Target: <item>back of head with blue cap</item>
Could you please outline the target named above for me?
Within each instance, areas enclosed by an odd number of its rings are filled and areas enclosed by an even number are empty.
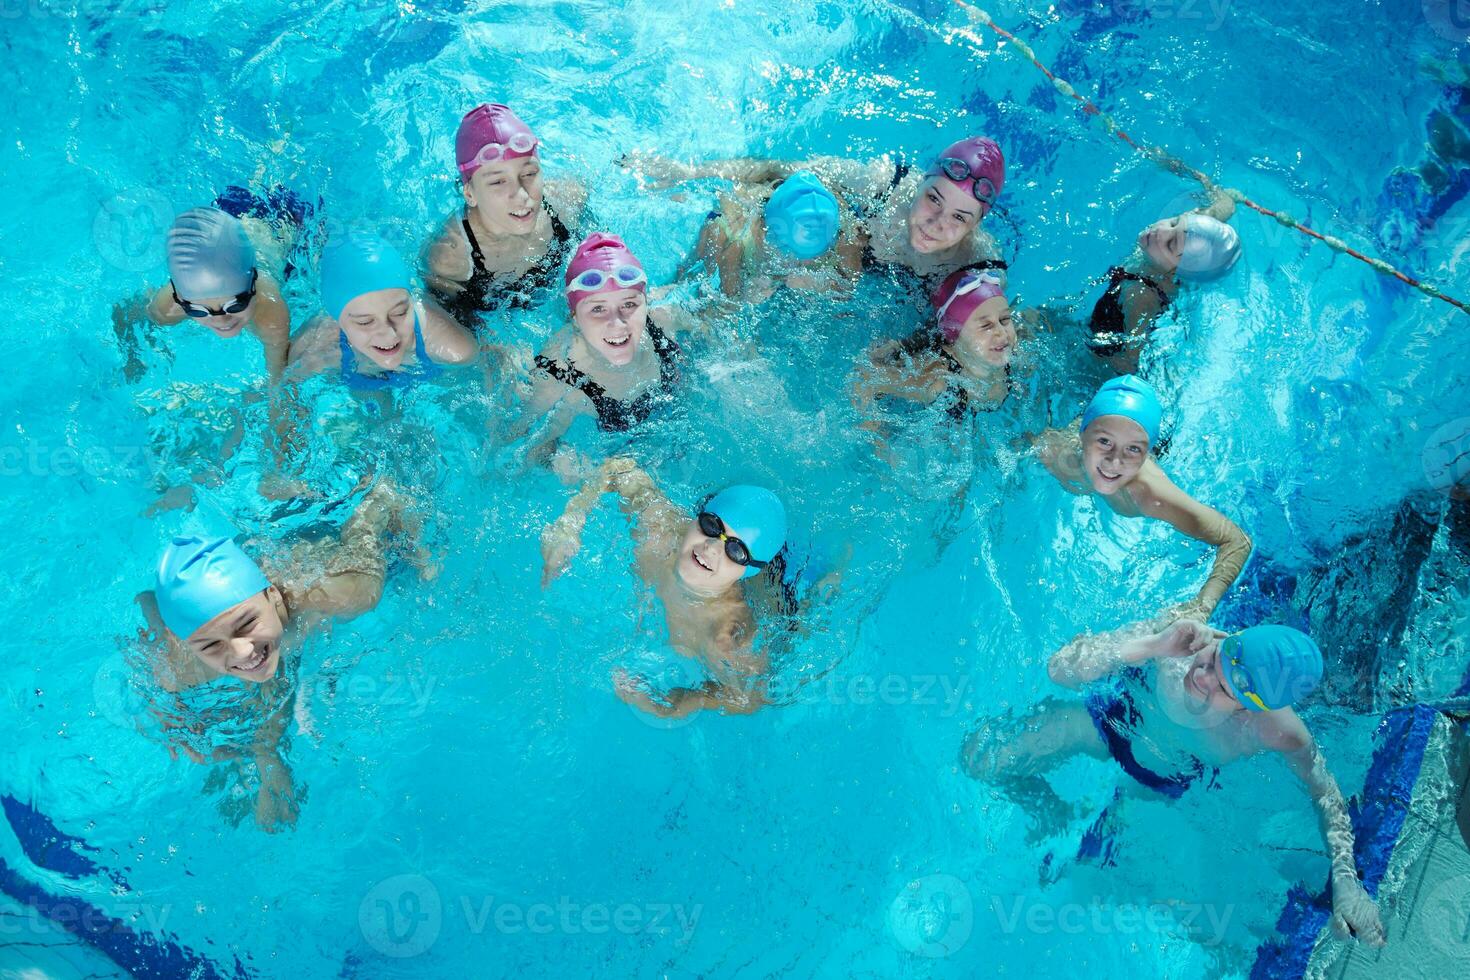
[[[709,500],[703,509],[720,517],[729,533],[737,537],[744,543],[752,558],[764,562],[770,562],[785,544],[787,533],[787,521],[784,507],[779,498],[771,490],[751,485],[733,485],[720,492]],[[750,578],[761,570],[754,567],[746,567],[742,578]]]
[[[154,597],[160,614],[169,630],[181,639],[186,639],[211,619],[268,588],[270,584],[256,563],[230,538],[222,537],[207,539],[194,536],[174,538],[164,551],[158,566]]]
[[[1282,625],[1264,625],[1250,628],[1222,640],[1219,651],[1221,671],[1230,694],[1246,708],[1253,711],[1275,710],[1289,706],[1304,698],[1317,688],[1323,676],[1324,664],[1320,648],[1310,637],[1300,631]]]
[[[1096,418],[1108,415],[1122,416],[1135,422],[1144,430],[1152,447],[1158,440],[1162,414],[1160,401],[1154,388],[1142,379],[1130,374],[1115,378],[1104,384],[1086,407],[1082,415],[1081,428],[1084,432]]]
[[[840,232],[840,213],[836,199],[830,190],[811,171],[798,171],[784,180],[768,198],[764,211],[767,236],[776,246],[804,261],[819,257],[832,247]]]
[[[346,306],[360,295],[386,289],[411,289],[413,274],[396,249],[377,233],[354,230],[325,244],[320,265],[320,291],[323,307],[332,319],[340,319]]]
[[[215,207],[191,209],[180,214],[169,229],[166,242],[167,264],[175,290],[183,298],[193,300],[236,296],[250,290],[256,263],[255,251],[238,219]]]

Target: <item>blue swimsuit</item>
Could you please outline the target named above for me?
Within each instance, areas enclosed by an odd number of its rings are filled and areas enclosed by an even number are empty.
[[[1197,780],[1205,775],[1205,766],[1197,757],[1188,769],[1170,776],[1162,776],[1142,766],[1134,754],[1130,736],[1136,729],[1140,716],[1131,691],[1116,678],[1113,683],[1087,694],[1084,704],[1109,753],[1127,774],[1140,784],[1176,800]],[[1146,686],[1144,672],[1136,667],[1121,672],[1121,678]]]
[[[438,375],[443,370],[429,358],[425,348],[420,325],[420,307],[416,302],[414,314],[414,330],[416,361],[409,367],[376,375],[363,374],[357,370],[356,355],[343,332],[339,329],[339,344],[341,352],[341,376],[344,383],[353,390],[366,391],[409,387],[418,382]]]

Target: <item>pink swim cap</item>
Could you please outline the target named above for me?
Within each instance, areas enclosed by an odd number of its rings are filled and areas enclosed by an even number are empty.
[[[1005,163],[1003,154],[998,144],[989,138],[976,136],[952,144],[943,151],[927,173],[929,177],[942,174],[986,204],[987,211],[1003,189],[1005,178]],[[994,192],[987,195],[983,186],[977,190],[975,184],[977,179],[988,181]],[[963,168],[953,164],[946,165],[944,161],[963,161]]]
[[[644,267],[619,236],[598,232],[590,235],[577,247],[564,276],[568,306],[574,314],[580,300],[597,293],[632,288],[646,292],[646,279],[641,275]],[[596,270],[608,274],[596,288],[580,289],[573,287],[572,282],[589,270]],[[640,274],[636,282],[630,283],[620,280],[618,270],[636,268]]]
[[[952,273],[932,296],[931,301],[937,315],[940,328],[946,342],[952,342],[957,338],[969,316],[983,303],[996,297],[1004,297],[1004,293],[998,280],[983,270],[966,268]]]
[[[468,180],[481,164],[476,158],[485,147],[494,144],[503,147],[500,159],[513,159],[536,154],[538,142],[524,122],[507,106],[500,104],[481,104],[464,115],[456,135],[456,159],[462,178]]]

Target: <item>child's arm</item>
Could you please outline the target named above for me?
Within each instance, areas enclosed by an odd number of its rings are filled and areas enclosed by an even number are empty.
[[[767,704],[761,681],[768,669],[767,659],[753,650],[754,622],[747,616],[734,617],[723,623],[712,640],[711,659],[735,675],[728,680],[709,680],[695,687],[673,688],[663,692],[662,700],[652,698],[644,680],[621,669],[614,674],[615,688],[620,698],[655,715],[670,718],[685,717],[701,710],[719,710],[729,714],[751,714]]]
[[[269,382],[273,386],[279,382],[289,360],[290,346],[290,313],[276,283],[268,277],[262,276],[259,281],[252,320],[253,332],[263,345],[267,364]]]
[[[268,833],[273,833],[284,825],[295,825],[299,811],[291,770],[279,749],[279,744],[291,719],[294,702],[294,695],[272,715],[258,730],[252,746],[252,758],[256,765],[260,781],[255,808],[255,818],[258,825]]]
[[[425,349],[431,360],[441,364],[460,365],[473,361],[478,355],[480,347],[473,334],[462,326],[432,300],[424,298],[420,307],[424,314],[424,321],[421,325]]]
[[[1252,550],[1252,541],[1240,528],[1219,512],[1201,503],[1182,491],[1151,460],[1146,463],[1140,480],[1142,493],[1135,493],[1135,499],[1145,515],[1163,520],[1187,536],[1214,546],[1216,551],[1210,574],[1194,600],[1173,610],[1182,618],[1198,618],[1207,620],[1224,594],[1239,575]]]
[[[450,217],[441,228],[440,233],[425,247],[422,258],[425,285],[443,297],[454,297],[463,291],[473,272],[473,265],[467,244],[458,230],[458,218]]]
[[[154,312],[161,291],[150,300],[142,292],[115,305],[112,314],[114,332],[125,358],[124,376],[130,383],[140,379],[146,367],[141,356],[142,343],[146,340],[152,345],[154,339],[149,324],[170,325],[182,318],[182,313],[178,313],[171,319],[165,318],[163,314]]]
[[[343,527],[336,548],[339,556],[350,556],[351,562],[338,562],[340,570],[327,572],[288,595],[288,604],[293,614],[308,612],[338,618],[348,619],[372,610],[380,601],[385,579],[384,540],[390,530],[410,533],[419,523],[407,515],[408,501],[384,480],[367,494]]]
[[[1354,839],[1351,822],[1343,796],[1311,734],[1292,710],[1284,709],[1270,713],[1261,718],[1261,737],[1268,747],[1283,754],[1296,775],[1300,778],[1316,806],[1320,825],[1331,861],[1333,915],[1331,921],[1335,932],[1343,938],[1354,937],[1372,946],[1384,946],[1385,931],[1376,905],[1359,881],[1353,857]]]
[[[1048,673],[1053,682],[1065,687],[1076,689],[1128,666],[1163,657],[1191,656],[1221,635],[1199,622],[1182,619],[1160,632],[1152,632],[1158,628],[1157,620],[1146,620],[1100,634],[1083,634],[1052,655],[1048,664]]]
[[[640,524],[649,523],[664,527],[668,521],[659,519],[674,513],[674,508],[645,472],[629,457],[615,457],[604,463],[568,501],[561,516],[545,529],[542,536],[543,568],[543,587],[558,576],[581,548],[581,536],[588,515],[604,493],[613,492],[619,494],[622,511],[640,518]],[[641,544],[644,538],[635,527],[634,539]],[[641,520],[652,517],[652,521]]]
[[[620,672],[616,679],[615,691],[624,701],[652,714],[666,718],[682,718],[702,710],[719,710],[729,714],[751,714],[767,703],[759,693],[744,691],[712,680],[694,688],[672,688],[662,693],[663,700],[657,700],[649,694],[644,683],[631,675]]]
[[[738,184],[766,184],[781,180],[800,170],[811,170],[820,175],[833,177],[854,193],[864,196],[876,196],[889,184],[895,164],[888,156],[865,163],[844,158],[825,156],[799,161],[741,158],[686,163],[651,153],[631,153],[623,156],[617,163],[626,169],[637,171],[655,188],[664,188],[690,181],[708,178],[723,179]]]

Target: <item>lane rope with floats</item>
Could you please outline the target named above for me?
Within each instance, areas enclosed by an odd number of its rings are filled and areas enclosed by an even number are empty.
[[[1037,56],[1027,43],[994,22],[988,12],[960,0],[954,0],[955,4],[966,12],[972,21],[989,28],[1010,42],[1046,76],[1057,91],[1079,103],[1085,116],[1097,119],[1109,133],[1171,172],[1181,176],[1192,177],[1208,189],[1217,187],[1207,175],[1175,158],[1159,148],[1136,142],[1114,118],[1076,90],[1069,82],[1055,75]],[[1433,297],[1470,313],[1470,306],[1433,285],[1408,275],[1381,259],[1364,254],[1335,236],[1323,234],[1303,224],[1288,213],[1270,209],[1253,201],[1237,189],[1221,186],[1218,190],[1237,203],[1269,217],[1281,224],[1318,240],[1334,250],[1360,260],[1381,273],[1395,278]]]

